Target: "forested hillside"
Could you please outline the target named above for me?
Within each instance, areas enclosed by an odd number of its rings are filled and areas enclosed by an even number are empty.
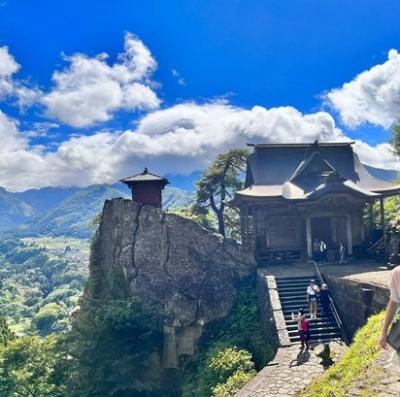
[[[18,333],[37,332],[42,335],[68,330],[70,312],[76,307],[86,281],[88,273],[87,263],[88,249],[88,242],[76,240],[61,240],[47,241],[45,245],[54,249],[46,249],[41,242],[33,239],[24,241],[14,238],[2,236],[0,240],[0,315],[6,318],[12,329]]]

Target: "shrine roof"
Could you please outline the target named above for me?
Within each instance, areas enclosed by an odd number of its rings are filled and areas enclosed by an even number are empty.
[[[169,182],[166,178],[159,176],[149,172],[147,168],[145,168],[143,172],[120,180],[122,182],[127,184],[131,184],[139,182],[162,182],[166,184],[170,183]]]
[[[376,197],[400,193],[400,186],[377,178],[371,175],[360,161],[358,156],[353,150],[353,142],[325,143],[314,142],[313,144],[251,144],[255,151],[248,157],[245,189],[236,193],[236,197],[261,198],[284,198],[298,200],[316,197],[321,194],[347,192],[365,197]]]

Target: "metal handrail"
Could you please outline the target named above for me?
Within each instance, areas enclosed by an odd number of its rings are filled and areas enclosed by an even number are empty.
[[[344,341],[348,346],[349,342],[349,341],[347,336],[342,322],[333,300],[331,296],[329,296],[330,305],[332,312],[339,327]],[[315,272],[316,275],[322,286],[325,282],[319,269],[317,263],[313,260],[309,261],[310,262],[311,262],[314,268]]]
[[[372,251],[377,249],[384,245],[384,238],[382,235],[382,237],[377,240],[377,241],[367,248],[367,251]]]

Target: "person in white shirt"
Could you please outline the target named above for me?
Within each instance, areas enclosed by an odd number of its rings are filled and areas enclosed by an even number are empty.
[[[380,337],[378,341],[379,345],[384,349],[387,349],[387,340],[389,328],[394,318],[400,302],[400,266],[395,267],[392,271],[389,282],[390,296],[386,311],[386,313]],[[400,358],[400,352],[397,352],[399,356]]]
[[[346,262],[346,249],[345,245],[341,242],[339,247],[340,263],[341,264],[345,264]]]
[[[317,317],[317,311],[318,307],[317,294],[319,293],[319,289],[317,285],[315,284],[315,280],[310,280],[310,284],[307,289],[307,299],[310,306],[310,314],[311,314],[310,318],[312,319],[316,319]]]

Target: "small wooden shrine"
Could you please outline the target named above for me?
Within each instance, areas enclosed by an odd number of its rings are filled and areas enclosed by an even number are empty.
[[[128,177],[121,180],[121,182],[126,184],[131,189],[132,193],[132,200],[142,204],[149,205],[159,208],[162,208],[162,191],[169,182],[167,179],[156,175],[149,172],[146,167],[143,172],[139,174]]]

